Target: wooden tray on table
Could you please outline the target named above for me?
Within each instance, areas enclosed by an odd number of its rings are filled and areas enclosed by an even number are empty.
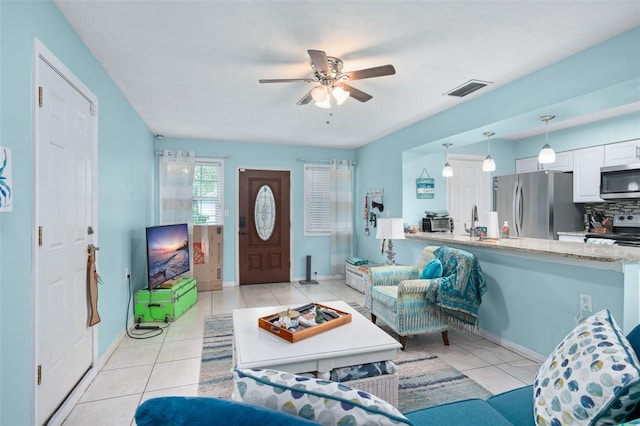
[[[313,304],[321,309],[325,309],[338,314],[338,317],[327,320],[322,323],[306,327],[301,322],[295,331],[290,330],[273,323],[279,318],[279,313],[275,313],[258,319],[258,323],[259,327],[279,337],[292,343],[311,337],[344,324],[351,322],[352,318],[351,313],[346,312],[324,305],[317,303]]]

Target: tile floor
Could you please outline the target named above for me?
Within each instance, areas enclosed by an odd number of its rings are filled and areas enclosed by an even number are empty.
[[[233,309],[241,308],[341,300],[363,304],[363,295],[347,286],[343,280],[321,281],[319,285],[302,285],[298,283],[286,283],[255,285],[238,287],[226,287],[219,291],[198,293],[198,303],[159,335],[141,340],[125,337],[63,424],[67,426],[76,425],[135,425],[133,418],[137,406],[149,398],[168,395],[197,396],[204,321],[206,315],[225,313],[231,313]],[[413,339],[424,339],[432,352],[495,394],[531,383],[539,364],[478,336],[472,336],[450,330],[450,346],[443,346],[440,334],[410,337],[408,341],[409,348]],[[137,337],[153,336],[156,332],[150,332],[145,335],[136,329]]]

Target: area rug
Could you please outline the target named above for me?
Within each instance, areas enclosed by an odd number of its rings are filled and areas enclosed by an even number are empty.
[[[418,344],[414,343],[404,351],[398,351],[398,355],[394,360],[398,368],[399,380],[399,410],[404,413],[445,403],[471,398],[488,398],[491,393],[459,371],[435,355],[430,354]],[[232,367],[232,314],[210,315],[205,320],[202,358],[198,395],[228,399],[232,391],[232,383],[230,371]],[[352,304],[359,312],[368,317],[368,311],[363,307]],[[397,337],[391,330],[381,327],[390,334]]]

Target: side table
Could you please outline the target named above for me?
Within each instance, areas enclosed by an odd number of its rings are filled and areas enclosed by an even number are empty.
[[[369,284],[369,277],[368,268],[375,266],[382,266],[377,264],[365,264],[356,266],[348,263],[346,263],[345,279],[347,285],[364,294],[365,293],[365,289]]]

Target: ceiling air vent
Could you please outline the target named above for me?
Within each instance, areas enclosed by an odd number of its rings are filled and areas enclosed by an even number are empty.
[[[460,86],[457,87],[450,91],[444,94],[451,96],[463,97],[468,95],[492,83],[487,81],[475,80],[469,80],[469,81]]]

